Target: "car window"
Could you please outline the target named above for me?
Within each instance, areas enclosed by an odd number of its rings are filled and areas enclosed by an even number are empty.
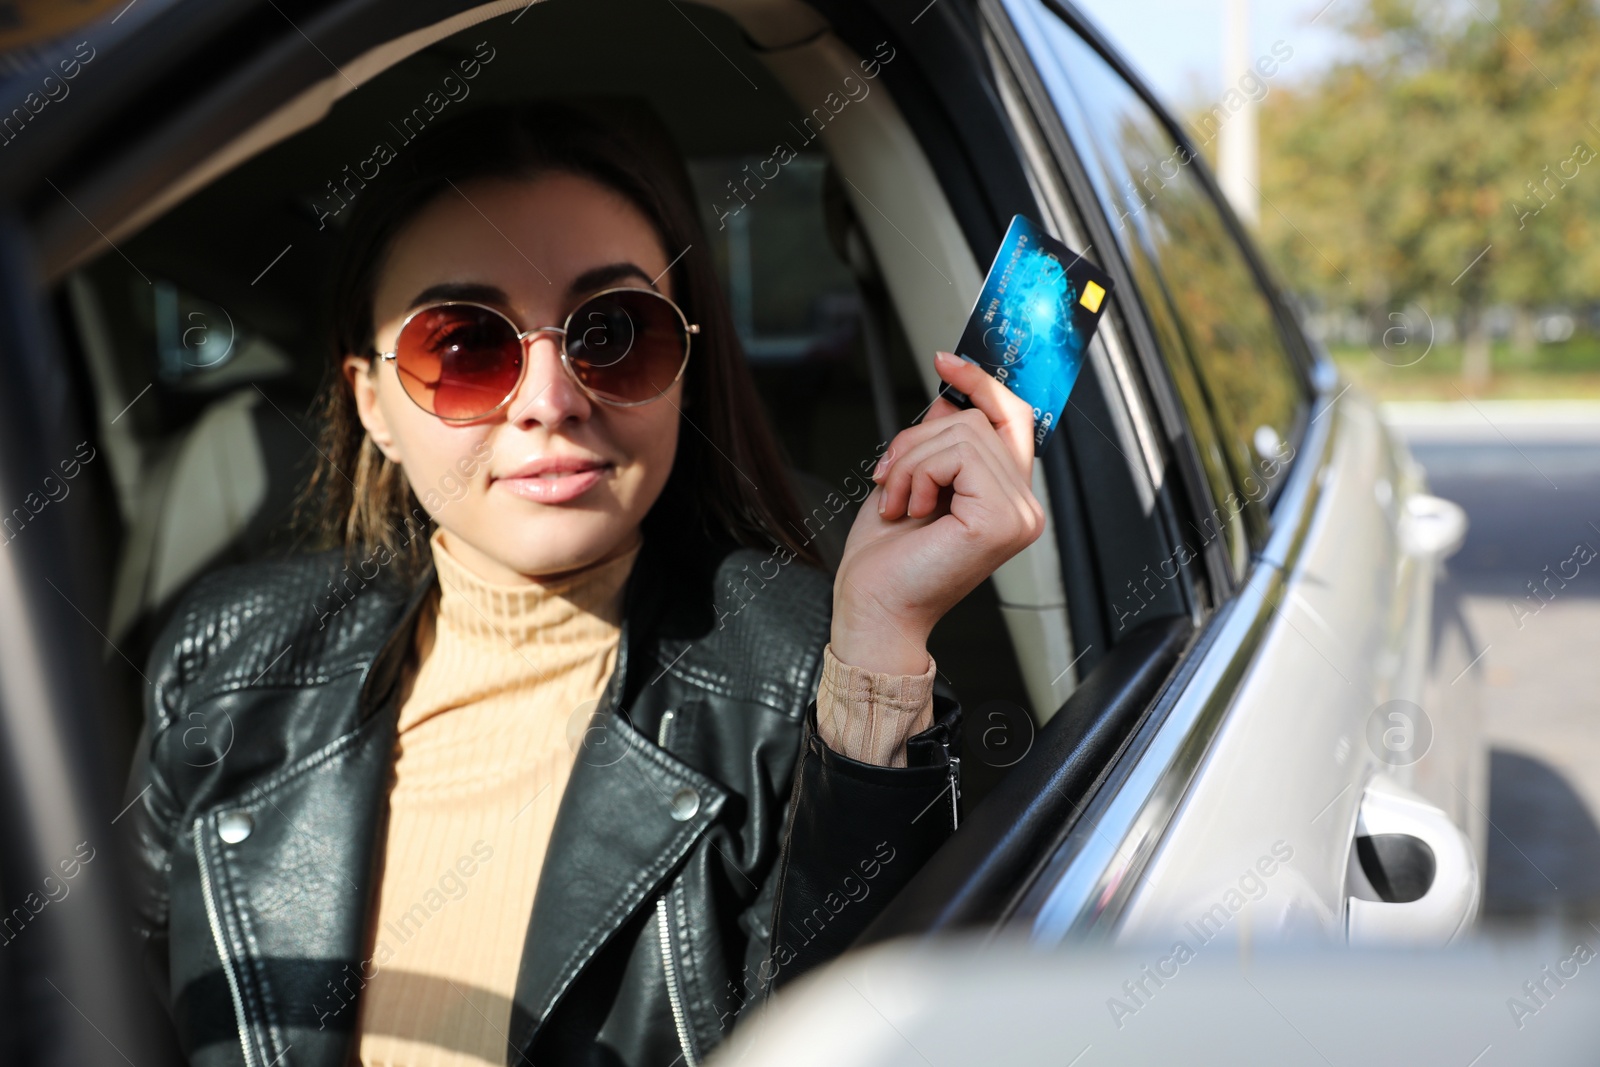
[[[1240,532],[1257,548],[1264,539],[1272,490],[1281,482],[1307,404],[1301,378],[1284,343],[1273,306],[1205,182],[1189,147],[1178,143],[1161,120],[1128,83],[1073,30],[1053,14],[1040,9],[1036,23],[1059,76],[1045,79],[1065,124],[1084,157],[1098,197],[1131,269],[1206,463],[1218,510],[1206,523],[1230,528],[1237,569]]]

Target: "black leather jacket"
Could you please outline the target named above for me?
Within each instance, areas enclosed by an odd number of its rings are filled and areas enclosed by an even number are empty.
[[[953,700],[936,697],[936,726],[912,739],[907,769],[867,766],[829,751],[815,733],[814,690],[829,626],[831,583],[818,571],[741,549],[695,579],[645,546],[629,583],[616,669],[576,751],[527,930],[505,931],[524,942],[507,1037],[509,1064],[696,1064],[768,990],[844,949],[950,833],[960,714]],[[398,679],[434,574],[407,588],[380,575],[332,600],[342,561],[331,553],[248,565],[207,576],[184,600],[154,650],[145,730],[129,787],[138,921],[147,961],[194,1065],[346,1065],[356,1050],[357,997],[376,972],[372,929],[398,717]]]

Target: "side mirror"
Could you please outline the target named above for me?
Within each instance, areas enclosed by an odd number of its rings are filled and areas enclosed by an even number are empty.
[[[1465,511],[1453,502],[1431,495],[1418,493],[1406,499],[1400,523],[1400,540],[1403,552],[1411,556],[1441,561],[1453,555],[1463,544],[1469,526]]]

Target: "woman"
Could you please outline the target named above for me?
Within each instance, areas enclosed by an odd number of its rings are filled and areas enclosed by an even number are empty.
[[[131,782],[146,956],[194,1064],[698,1063],[749,1003],[847,945],[953,829],[958,708],[937,696],[925,638],[948,608],[1040,533],[1043,514],[1030,492],[1032,412],[976,366],[941,353],[939,375],[975,401],[967,412],[943,400],[863,466],[873,481],[831,585],[796,536],[802,526],[707,260],[681,168],[644,128],[550,106],[479,111],[411,146],[357,201],[333,289],[336,372],[319,408],[321,461],[307,499],[337,550],[228,570],[204,579],[177,611],[153,654],[146,738]]]

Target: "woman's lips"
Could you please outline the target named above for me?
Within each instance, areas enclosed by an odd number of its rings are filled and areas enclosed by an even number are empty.
[[[545,504],[562,504],[577,499],[600,482],[610,470],[610,464],[600,464],[576,466],[562,463],[559,468],[536,473],[521,473],[496,479],[494,484],[519,497]]]

